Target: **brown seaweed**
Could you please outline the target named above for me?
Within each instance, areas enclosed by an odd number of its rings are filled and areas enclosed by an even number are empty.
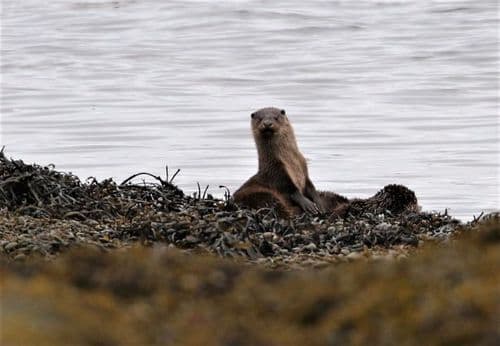
[[[226,257],[240,257],[259,262],[268,257],[272,263],[292,261],[302,257],[332,259],[346,256],[353,252],[379,251],[396,248],[404,252],[427,239],[444,240],[458,228],[459,222],[446,214],[406,211],[396,214],[390,211],[400,201],[390,201],[391,205],[384,209],[384,204],[377,202],[377,208],[370,207],[366,201],[354,201],[343,218],[333,215],[312,216],[304,214],[288,219],[282,218],[273,207],[254,210],[239,207],[232,202],[229,190],[224,200],[214,198],[208,192],[208,186],[193,197],[186,195],[172,183],[179,170],[170,179],[166,168],[166,179],[147,172],[134,174],[119,184],[110,179],[99,181],[92,177],[83,182],[74,175],[55,170],[53,166],[44,167],[6,158],[2,150],[0,154],[0,205],[1,213],[0,254],[11,259],[20,259],[33,254],[51,257],[73,246],[88,244],[104,249],[128,246],[137,242],[148,246],[158,242],[180,248],[211,252]],[[149,179],[137,182],[141,178]]]

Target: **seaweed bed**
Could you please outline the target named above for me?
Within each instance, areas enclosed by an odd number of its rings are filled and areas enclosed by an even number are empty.
[[[304,215],[290,219],[279,218],[273,209],[252,210],[239,208],[228,197],[223,201],[201,192],[192,197],[186,195],[172,184],[172,179],[163,179],[147,173],[136,174],[120,185],[109,179],[99,182],[91,177],[85,184],[73,175],[59,172],[50,167],[42,167],[8,159],[2,153],[0,157],[0,204],[2,221],[0,225],[0,254],[11,259],[21,259],[35,255],[51,258],[73,246],[92,245],[104,249],[120,248],[138,243],[145,245],[162,244],[179,248],[214,253],[223,257],[232,257],[276,265],[302,264],[306,258],[320,266],[323,262],[337,261],[347,257],[354,258],[364,255],[397,253],[403,255],[426,239],[445,239],[459,227],[459,222],[446,214],[411,212],[391,216],[389,211],[378,213],[367,212],[340,218],[326,215],[319,217]],[[152,177],[153,182],[130,183],[141,176]]]
[[[157,344],[224,345],[463,344],[498,344],[500,312],[500,223],[498,213],[480,217],[465,225],[444,213],[407,212],[400,215],[369,211],[343,218],[305,215],[291,219],[280,219],[273,209],[249,210],[234,205],[229,197],[220,201],[201,191],[193,196],[187,196],[172,184],[172,180],[140,172],[119,185],[110,179],[99,182],[93,178],[83,182],[73,175],[7,158],[0,152],[0,292],[1,296],[0,345],[72,345]],[[133,182],[147,176],[150,182]]]

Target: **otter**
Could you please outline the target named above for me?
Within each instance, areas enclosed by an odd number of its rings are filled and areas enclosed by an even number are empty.
[[[258,172],[240,187],[233,195],[235,203],[244,204],[253,207],[267,203],[276,202],[289,212],[296,213],[297,206],[301,211],[313,214],[317,214],[326,212],[322,198],[309,177],[306,160],[298,148],[293,128],[286,114],[285,110],[272,107],[268,107],[259,110],[251,114],[251,121],[252,131],[258,154]]]
[[[286,114],[285,110],[272,107],[266,107],[251,114],[251,127],[258,154],[258,172],[244,183],[232,196],[235,203],[256,209],[264,207],[275,207],[280,216],[288,217],[305,212],[311,214],[321,214],[326,212],[337,217],[343,217],[349,214],[358,215],[367,211],[378,213],[388,211],[399,214],[405,211],[420,211],[414,192],[402,185],[387,185],[372,197],[367,199],[349,199],[333,192],[317,191],[309,176],[306,160],[298,148],[293,128]]]

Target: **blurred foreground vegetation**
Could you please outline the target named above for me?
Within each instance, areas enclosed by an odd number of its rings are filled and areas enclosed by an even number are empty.
[[[137,248],[107,252],[83,247],[62,255],[50,263],[30,259],[23,263],[3,260],[1,267],[1,345],[318,345],[366,345],[371,344],[430,345],[498,345],[500,341],[500,225],[498,215],[464,229],[444,244],[428,243],[407,259],[361,261],[332,265],[322,270],[270,270],[258,265],[218,258],[205,254],[185,253],[165,247]]]

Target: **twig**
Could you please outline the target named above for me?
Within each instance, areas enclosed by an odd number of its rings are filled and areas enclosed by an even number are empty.
[[[228,201],[229,200],[231,196],[231,192],[230,192],[229,188],[223,185],[219,185],[219,188],[224,189],[225,189],[224,196],[226,201]]]
[[[201,198],[201,188],[199,182],[197,182],[198,192],[198,200],[202,199]]]
[[[207,191],[209,187],[208,183],[204,191],[202,199],[205,199]]]
[[[180,169],[177,169],[177,170],[174,174],[170,180],[167,181],[169,182],[167,183],[172,184],[173,181],[180,171]]]
[[[473,215],[473,219],[472,223],[476,223],[480,220],[484,213],[484,212],[483,210],[477,218]]]
[[[165,184],[161,177],[153,175],[153,174],[145,172],[141,172],[133,175],[123,181],[120,185],[120,186],[124,185],[130,181],[138,176],[142,175],[146,175],[151,177],[159,181],[162,185]]]

